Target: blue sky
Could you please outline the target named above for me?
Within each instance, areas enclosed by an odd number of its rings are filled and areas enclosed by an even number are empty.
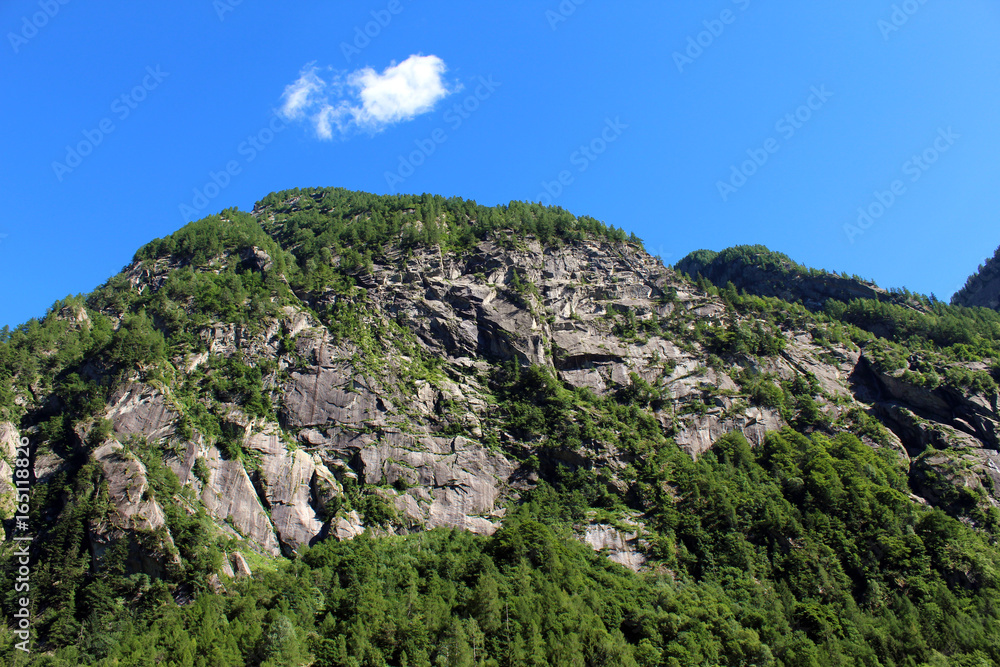
[[[948,298],[1000,243],[1000,160],[1000,5],[990,0],[938,0],[814,2],[727,0],[693,3],[551,0],[457,3],[432,0],[266,3],[259,0],[179,0],[168,3],[8,0],[0,5],[0,108],[5,136],[0,146],[0,187],[6,210],[0,221],[0,324],[17,325],[68,294],[90,291],[122,268],[145,241],[171,233],[190,219],[234,205],[246,210],[273,190],[329,185],[376,192],[431,192],[494,204],[541,198],[634,232],[669,264],[693,250],[759,242],[808,264]]]

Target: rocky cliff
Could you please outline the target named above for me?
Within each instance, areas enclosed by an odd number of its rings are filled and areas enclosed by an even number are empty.
[[[201,515],[227,550],[219,574],[233,573],[233,553],[273,557],[325,539],[350,539],[367,530],[384,535],[447,527],[491,535],[503,522],[506,509],[524,491],[567,470],[594,471],[628,509],[615,524],[596,519],[579,525],[579,538],[633,569],[644,564],[643,497],[635,476],[636,451],[614,426],[612,405],[639,411],[693,458],[702,455],[724,434],[739,431],[753,444],[786,425],[809,431],[857,433],[870,447],[888,449],[911,474],[914,502],[938,504],[963,517],[974,507],[995,507],[999,419],[995,384],[929,382],[955,371],[989,378],[990,360],[908,358],[893,366],[877,337],[861,328],[814,316],[808,309],[828,299],[889,300],[886,291],[846,278],[754,269],[743,263],[684,261],[677,271],[665,268],[631,240],[591,234],[550,239],[499,229],[456,247],[406,241],[407,230],[427,230],[428,212],[401,211],[416,223],[360,261],[346,251],[319,253],[322,265],[308,267],[325,280],[293,278],[295,254],[312,240],[294,215],[333,216],[320,194],[275,198],[239,219],[259,240],[221,242],[200,256],[180,239],[149,250],[85,303],[54,309],[47,321],[69,341],[105,337],[101,354],[60,357],[53,372],[14,372],[7,424],[0,425],[0,440],[6,448],[22,434],[32,439],[36,480],[66,484],[90,474],[109,505],[88,515],[86,540],[96,568],[114,543],[127,541],[130,569],[164,577],[194,558],[177,532]],[[775,297],[735,303],[712,286],[685,280],[680,271]],[[153,353],[136,340],[147,321]],[[49,516],[59,518],[61,505],[53,499]],[[235,213],[217,223],[235,229]],[[228,290],[207,306],[210,290]],[[273,294],[258,302],[249,289]],[[532,369],[531,383],[513,369]],[[355,222],[364,214],[337,212]]]

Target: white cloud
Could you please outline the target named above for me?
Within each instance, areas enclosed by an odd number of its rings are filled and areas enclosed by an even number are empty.
[[[316,66],[312,62],[303,69],[298,80],[286,87],[282,97],[283,101],[281,112],[286,119],[300,119],[306,111],[322,93],[326,85],[318,75]]]
[[[433,109],[437,102],[459,89],[448,84],[444,77],[447,67],[438,56],[413,55],[399,64],[393,63],[380,73],[369,67],[348,73],[331,71],[325,80],[313,62],[303,68],[297,81],[286,87],[282,97],[281,114],[288,120],[308,120],[313,126],[318,137],[329,140],[336,135],[345,136],[355,129],[377,133],[392,125],[412,119]]]
[[[331,123],[336,122],[338,126],[338,130],[340,130],[341,124],[336,109],[327,104],[313,117],[313,120],[317,134],[321,139],[332,139],[333,135]]]
[[[409,119],[431,110],[436,103],[450,93],[443,79],[446,68],[445,63],[437,56],[412,56],[400,64],[391,66],[380,74],[369,68],[356,72],[350,79],[352,85],[357,88],[363,105],[357,118],[359,124],[366,125],[390,124]]]

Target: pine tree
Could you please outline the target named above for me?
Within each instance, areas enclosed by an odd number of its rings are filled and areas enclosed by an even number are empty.
[[[298,665],[302,662],[302,646],[294,626],[287,616],[272,611],[268,613],[269,619],[268,627],[263,636],[263,644],[262,649],[263,663],[271,667],[287,666],[291,667]]]
[[[503,607],[500,600],[498,583],[494,570],[490,569],[481,575],[475,589],[471,606],[472,612],[480,627],[487,633],[492,634],[501,628]]]

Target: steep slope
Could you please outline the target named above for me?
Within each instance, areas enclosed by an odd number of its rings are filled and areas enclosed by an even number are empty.
[[[1000,310],[1000,247],[997,252],[985,265],[981,265],[976,273],[970,276],[963,288],[954,295],[951,301],[953,305],[969,307],[983,307],[995,310]]]
[[[997,558],[985,548],[1000,528],[997,385],[1000,320],[800,267],[785,258],[769,265],[766,249],[687,258],[677,269],[703,278],[694,284],[650,257],[633,236],[561,210],[517,203],[494,209],[440,197],[387,197],[320,189],[272,194],[249,214],[230,209],[145,246],[129,267],[91,295],[58,302],[46,318],[5,334],[0,349],[0,437],[6,448],[27,437],[36,481],[32,511],[40,633],[53,646],[71,645],[106,589],[135,604],[168,593],[182,604],[209,589],[234,595],[240,574],[274,568],[275,558],[317,550],[309,568],[379,547],[331,545],[367,534],[448,550],[447,539],[419,537],[432,529],[458,529],[490,542],[452,538],[500,566],[521,564],[555,576],[537,550],[565,549],[566,562],[587,562],[574,547],[552,547],[558,535],[587,545],[630,568],[700,587],[697,594],[730,606],[746,585],[763,601],[780,589],[790,597],[763,639],[724,640],[727,660],[746,650],[761,664],[801,664],[790,657],[814,644],[832,652],[831,631],[889,664],[908,653],[886,658],[869,637],[852,637],[821,619],[866,609],[865,623],[886,623],[879,591],[912,574],[943,600],[954,593],[985,606],[995,593]],[[609,664],[654,664],[663,651],[684,662],[675,631],[649,629],[608,611]],[[324,631],[331,639],[364,617],[354,608]],[[373,635],[357,642],[400,658],[402,647]],[[893,517],[878,533],[857,522],[868,511]],[[712,628],[733,624],[757,635],[753,620],[742,614]],[[795,647],[778,638],[787,624],[804,634]],[[914,555],[911,574],[897,551],[904,542]],[[949,560],[937,560],[937,539],[951,543]],[[471,631],[440,626],[440,642]],[[959,647],[970,655],[983,643],[973,637]],[[921,659],[945,644],[928,638]],[[326,611],[333,615],[341,594],[331,592]],[[264,660],[248,648],[236,660]],[[456,602],[456,618],[473,613]],[[15,572],[8,552],[3,576]]]

